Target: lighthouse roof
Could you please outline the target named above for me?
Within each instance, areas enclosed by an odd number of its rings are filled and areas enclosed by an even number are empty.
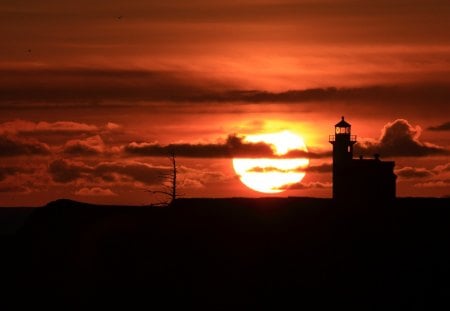
[[[342,116],[341,119],[341,121],[336,124],[335,127],[350,127],[351,125],[344,120],[344,116]]]

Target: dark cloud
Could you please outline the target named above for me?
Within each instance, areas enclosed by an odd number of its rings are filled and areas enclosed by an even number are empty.
[[[437,126],[432,126],[427,128],[428,130],[435,131],[450,131],[450,122],[446,122]]]
[[[209,101],[238,102],[250,102],[254,103],[263,102],[284,102],[288,103],[305,102],[332,101],[369,101],[376,100],[382,102],[391,102],[401,100],[415,101],[426,99],[430,102],[442,101],[450,99],[450,91],[448,85],[439,84],[431,85],[405,85],[393,86],[383,85],[347,88],[338,88],[334,87],[322,88],[315,88],[299,90],[291,90],[283,92],[270,92],[259,90],[246,91],[244,90],[231,91],[220,94],[216,94],[209,98],[203,99]],[[203,101],[199,97],[196,101]]]
[[[255,172],[259,173],[274,172],[286,173],[291,172],[303,172],[324,173],[328,173],[332,171],[332,165],[328,163],[324,163],[316,166],[300,167],[295,168],[291,169],[282,169],[275,167],[260,167],[258,166],[250,168],[247,172]]]
[[[163,167],[158,167],[147,164],[136,162],[103,162],[93,166],[89,166],[81,162],[74,162],[62,159],[58,159],[51,162],[48,169],[53,181],[60,183],[67,183],[82,179],[93,181],[98,180],[104,182],[119,182],[124,180],[141,182],[145,184],[161,184],[165,179],[165,174],[169,172],[169,168]]]
[[[256,166],[247,170],[247,172],[262,173],[273,173],[271,172],[280,173],[299,172],[304,172],[306,168],[302,167],[295,168],[289,169],[282,169],[275,167],[267,166],[269,167],[262,167]]]
[[[0,193],[12,193],[27,194],[32,192],[32,189],[26,186],[22,185],[1,184],[0,184]]]
[[[22,156],[23,155],[29,156],[36,155],[46,155],[50,154],[50,149],[48,145],[40,142],[34,139],[28,139],[19,137],[14,135],[6,134],[0,134],[0,157]]]
[[[180,173],[181,181],[181,185],[188,186],[186,185],[190,183],[199,185],[199,183],[203,185],[213,183],[220,183],[227,180],[231,176],[228,176],[222,172],[210,169],[198,169],[181,165],[178,168],[178,172]]]
[[[132,142],[124,147],[124,151],[130,155],[143,156],[151,156],[155,157],[166,156],[173,151],[179,157],[202,158],[229,158],[234,157],[257,158],[264,157],[277,158],[271,145],[262,142],[256,143],[245,142],[243,137],[239,137],[235,135],[229,135],[225,142],[212,144],[179,144],[161,145],[154,143],[142,143]],[[300,150],[293,150],[282,156],[284,158],[295,158],[300,157],[317,158],[328,157],[331,153],[327,152],[323,153],[308,152]]]
[[[180,184],[178,186],[179,188],[184,189],[198,189],[205,188],[205,185],[203,181],[198,179],[196,179],[184,178]]]
[[[94,175],[95,175],[104,179],[112,174],[117,174],[128,177],[135,181],[141,182],[145,184],[159,184],[165,180],[165,174],[169,173],[169,168],[167,167],[154,166],[147,164],[136,162],[125,163],[119,162],[105,162],[97,165],[94,169]]]
[[[36,103],[66,103],[78,105],[82,103],[90,105],[104,101],[124,102],[149,101],[167,101],[172,102],[206,100],[221,90],[231,87],[230,83],[219,82],[209,78],[203,78],[191,72],[155,71],[101,69],[74,68],[57,70],[50,69],[36,70],[0,70],[0,104],[5,104],[14,103],[14,106],[32,101]]]
[[[401,178],[407,179],[422,178],[429,178],[434,176],[435,174],[431,171],[427,169],[423,168],[406,167],[402,167],[394,172]]]
[[[282,189],[287,190],[298,190],[316,188],[331,188],[332,186],[332,184],[328,182],[316,182],[302,183],[303,182],[287,186],[284,188]]]
[[[421,183],[416,184],[414,185],[415,187],[424,188],[446,188],[450,187],[450,179],[442,179],[438,180],[433,180]]]
[[[4,166],[0,167],[0,192],[8,192],[20,194],[28,194],[32,192],[43,192],[48,190],[50,179],[43,166],[40,163],[33,160],[30,161],[28,157],[19,163],[9,166]]]
[[[418,183],[413,186],[423,188],[438,188],[443,187],[450,186],[450,180],[448,174],[450,171],[450,163],[442,165],[438,165],[431,169],[410,167],[404,167],[397,170],[394,172],[402,179],[425,179],[425,181]]]
[[[316,151],[308,150],[310,151],[296,150],[291,150],[283,157],[292,158],[302,158],[317,159],[328,158],[332,155],[332,151]]]
[[[4,180],[7,176],[14,175],[18,172],[17,169],[18,168],[10,167],[0,167],[0,181]]]
[[[84,175],[91,173],[93,170],[93,168],[87,166],[82,163],[72,162],[66,161],[68,160],[59,159],[51,162],[49,166],[48,171],[52,177],[53,181],[60,183],[68,183],[76,180],[80,178]]]
[[[407,179],[423,179],[432,178],[436,180],[441,179],[446,173],[450,172],[450,163],[446,163],[448,164],[438,165],[431,169],[424,168],[410,167],[403,167],[394,171],[400,178]]]
[[[201,75],[197,72],[183,71],[156,71],[78,68],[58,69],[49,69],[34,70],[4,69],[0,71],[0,107],[11,108],[29,104],[33,105],[72,104],[78,106],[82,103],[90,105],[96,104],[117,105],[137,104],[135,102],[169,102],[208,103],[212,102],[261,103],[297,103],[334,101],[359,103],[374,100],[385,105],[408,103],[413,102],[417,104],[428,105],[429,103],[440,104],[445,108],[450,98],[450,86],[446,83],[432,83],[401,85],[378,85],[340,88],[336,87],[300,89],[295,89],[279,92],[273,92],[265,90],[249,90],[241,89],[237,81],[212,78],[208,75]]]
[[[449,154],[448,150],[442,147],[429,143],[420,141],[421,128],[418,126],[414,127],[406,120],[402,119],[398,119],[393,122],[385,125],[380,138],[378,142],[362,141],[358,142],[355,146],[355,154],[367,154],[371,155],[377,153],[389,157],[401,156],[406,157],[414,157]]]
[[[68,145],[67,144],[64,148],[64,153],[69,155],[78,156],[89,156],[96,155],[100,154],[101,150],[100,152],[97,148],[91,148],[90,146],[80,143],[82,142],[79,142]]]
[[[446,187],[444,186],[450,187],[450,174],[449,176],[450,170],[450,163],[446,163],[448,164],[438,165],[436,166],[431,170],[434,175],[435,173],[435,177],[431,180],[426,183],[423,183],[422,186],[427,187],[433,187],[434,184],[437,187]]]
[[[131,161],[119,162],[104,162],[91,166],[81,162],[70,161],[65,159],[59,159],[51,162],[48,168],[48,173],[53,181],[60,184],[68,184],[81,186],[81,189],[77,190],[76,195],[91,196],[95,196],[116,195],[115,189],[122,187],[144,190],[149,190],[153,188],[157,190],[164,186],[171,171],[171,167],[161,166],[154,166],[149,164]],[[181,189],[203,188],[208,184],[215,184],[224,182],[228,177],[221,172],[195,169],[180,165],[178,168],[178,187]],[[113,194],[109,193],[110,189]]]
[[[100,129],[96,126],[87,124],[69,121],[45,122],[46,121],[38,122],[34,122],[23,120],[15,120],[0,124],[0,133],[28,134],[44,134],[42,135],[58,134],[62,135],[79,134],[96,132]]]
[[[330,163],[324,163],[319,165],[313,166],[309,166],[306,170],[307,172],[318,173],[328,173],[332,171],[332,164]]]
[[[89,156],[96,155],[100,154],[105,151],[105,145],[102,139],[99,135],[91,137],[81,140],[71,140],[66,143],[63,151],[65,154],[77,156]]]
[[[6,180],[5,179],[9,176],[11,176],[22,173],[26,173],[28,174],[34,172],[34,169],[30,168],[19,167],[15,166],[10,166],[8,167],[0,167],[0,181]]]
[[[235,135],[229,135],[225,142],[213,144],[172,144],[164,146],[150,143],[130,143],[125,148],[125,152],[135,155],[142,156],[166,156],[172,152],[181,157],[204,158],[219,158],[242,157],[273,157],[274,155],[273,149],[268,145],[264,143],[247,143],[243,141],[243,138]]]

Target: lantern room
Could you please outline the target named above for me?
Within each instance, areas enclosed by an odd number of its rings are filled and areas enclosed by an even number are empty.
[[[351,125],[344,120],[344,116],[342,116],[341,119],[341,121],[335,125],[335,133],[336,135],[345,134],[350,135],[351,131]]]

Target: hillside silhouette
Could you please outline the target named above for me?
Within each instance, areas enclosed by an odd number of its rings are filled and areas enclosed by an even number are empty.
[[[93,205],[67,200],[59,200],[32,211],[15,234],[4,236],[5,263],[9,268],[4,280],[11,284],[11,289],[46,300],[75,304],[94,298],[111,302],[127,293],[135,297],[131,301],[124,299],[126,306],[142,297],[147,306],[155,306],[159,303],[169,306],[187,307],[204,306],[227,309],[236,306],[279,305],[290,302],[300,305],[309,302],[316,306],[347,304],[384,309],[388,305],[421,305],[429,307],[437,301],[419,299],[417,295],[428,289],[441,296],[450,285],[450,199],[422,199],[410,198],[398,199],[389,206],[356,206],[352,208],[339,206],[332,199],[296,198],[271,198],[253,199],[231,198],[226,199],[178,199],[168,207],[106,206]],[[306,293],[308,297],[298,301],[298,296]]]

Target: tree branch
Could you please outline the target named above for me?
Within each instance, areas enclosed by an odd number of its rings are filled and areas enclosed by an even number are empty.
[[[148,192],[156,194],[158,193],[163,194],[170,196],[172,196],[172,193],[167,191],[155,190],[157,191],[149,190],[145,190]]]

